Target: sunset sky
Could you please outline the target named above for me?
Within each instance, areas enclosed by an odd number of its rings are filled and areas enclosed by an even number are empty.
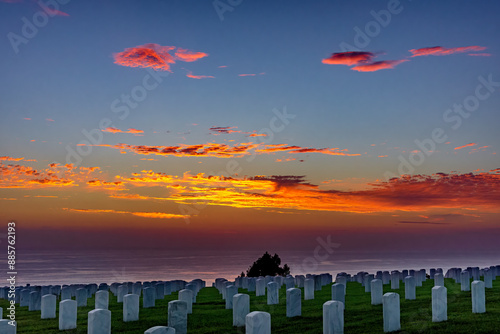
[[[182,249],[285,248],[313,249],[317,237],[328,235],[346,249],[367,250],[408,247],[416,249],[498,250],[500,203],[500,60],[499,2],[413,1],[316,1],[123,1],[119,2],[0,0],[1,34],[0,72],[2,85],[0,139],[0,220],[16,220],[22,246],[35,249],[160,247]]]

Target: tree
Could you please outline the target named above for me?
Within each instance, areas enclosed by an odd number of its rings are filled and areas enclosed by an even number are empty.
[[[247,277],[272,276],[280,275],[285,276],[290,274],[290,267],[286,264],[282,267],[280,267],[281,261],[280,257],[275,253],[273,257],[266,251],[263,256],[258,259],[251,265],[247,271]]]

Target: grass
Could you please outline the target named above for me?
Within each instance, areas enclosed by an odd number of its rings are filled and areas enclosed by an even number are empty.
[[[404,285],[401,281],[400,289],[391,290],[389,285],[384,285],[384,292],[397,292],[400,296],[402,329],[399,333],[500,333],[500,279],[493,281],[493,289],[486,289],[486,314],[472,314],[471,292],[460,292],[460,286],[451,279],[445,279],[445,285],[448,290],[448,322],[432,323],[431,296],[432,280],[425,281],[422,287],[417,287],[417,299],[409,301],[404,299]],[[330,285],[326,285],[321,291],[315,291],[315,300],[302,300],[302,317],[286,318],[286,301],[284,285],[280,291],[280,305],[267,305],[267,300],[265,296],[256,297],[254,292],[251,292],[250,311],[263,311],[271,313],[272,333],[322,333],[322,304],[331,299]],[[224,301],[215,288],[209,287],[201,290],[193,307],[193,314],[188,315],[188,333],[244,333],[245,329],[232,327],[232,310],[226,310]],[[345,320],[345,333],[383,333],[382,305],[371,306],[370,301],[370,293],[365,293],[361,284],[352,282],[347,285]],[[142,333],[152,326],[167,325],[167,305],[169,301],[177,299],[177,293],[167,296],[162,300],[157,300],[155,308],[146,309],[140,308],[139,321],[123,323],[122,303],[117,303],[116,298],[110,293],[109,309],[112,313],[112,333]],[[58,319],[40,319],[41,311],[28,311],[28,307],[16,307],[16,316],[18,323],[17,333],[62,333],[58,329]],[[92,310],[95,302],[94,298],[89,298],[87,307],[78,307],[77,329],[64,331],[64,333],[87,333],[87,313]],[[4,319],[7,312],[8,302],[0,299],[0,305],[4,310]],[[239,289],[239,293],[249,293],[243,289]]]

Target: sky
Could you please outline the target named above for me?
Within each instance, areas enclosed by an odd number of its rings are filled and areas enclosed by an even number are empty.
[[[500,121],[499,2],[413,1],[162,1],[60,1],[0,0],[0,66],[2,93],[0,104],[0,221],[16,221],[21,247],[33,249],[70,249],[153,248],[201,250],[208,249],[300,249],[311,252],[320,239],[329,236],[344,249],[370,252],[405,248],[430,251],[448,249],[475,252],[498,250],[500,199],[499,125]]]

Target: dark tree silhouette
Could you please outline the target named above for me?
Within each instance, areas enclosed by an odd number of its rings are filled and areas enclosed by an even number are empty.
[[[272,257],[266,250],[266,253],[251,265],[247,271],[247,277],[251,277],[268,276],[266,275],[274,276],[278,275],[285,276],[290,274],[290,267],[286,264],[282,267],[280,267],[281,261],[280,257],[276,253]]]

